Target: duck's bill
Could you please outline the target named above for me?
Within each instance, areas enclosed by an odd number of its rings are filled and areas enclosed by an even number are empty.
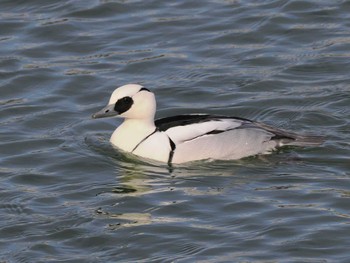
[[[99,111],[92,115],[92,118],[97,119],[97,118],[101,118],[117,116],[119,114],[114,110],[114,106],[115,105],[111,104],[109,105],[108,105]]]

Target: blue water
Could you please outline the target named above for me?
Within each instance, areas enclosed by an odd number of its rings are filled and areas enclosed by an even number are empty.
[[[269,1],[120,1],[106,0],[68,1],[30,1],[0,0],[0,7],[0,241],[0,262],[289,262],[349,262],[350,232],[350,85],[350,1],[301,0]],[[291,131],[327,136],[327,142],[320,147],[300,149],[285,149],[275,154],[236,161],[199,162],[168,167],[129,156],[115,150],[109,145],[109,137],[121,120],[114,119],[92,120],[91,115],[105,105],[114,88],[128,83],[140,83],[156,93],[158,106],[157,117],[197,112],[238,116],[265,122]]]

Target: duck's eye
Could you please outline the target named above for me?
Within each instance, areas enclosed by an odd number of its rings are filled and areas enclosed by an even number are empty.
[[[114,110],[120,114],[121,114],[129,110],[131,107],[133,103],[133,99],[132,98],[127,96],[120,99],[115,103]]]
[[[126,97],[122,98],[122,100],[125,104],[126,103],[132,102],[132,98],[130,97]]]

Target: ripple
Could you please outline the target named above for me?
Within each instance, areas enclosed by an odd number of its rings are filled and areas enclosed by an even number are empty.
[[[148,261],[203,262],[277,262],[283,260],[290,262],[347,262],[349,242],[349,98],[349,47],[348,26],[350,6],[347,1],[334,2],[305,0],[277,1],[216,1],[190,2],[89,0],[85,1],[37,1],[33,2],[1,1],[0,8],[1,79],[0,121],[1,125],[0,160],[0,236],[1,262],[91,261],[112,262]],[[236,161],[215,161],[169,166],[119,152],[110,145],[109,138],[120,120],[91,120],[90,115],[105,104],[111,91],[117,86],[132,82],[142,83],[154,91],[158,101],[158,117],[191,112],[203,112],[241,116],[261,121],[298,132],[327,135],[327,142],[321,147],[302,149],[286,149],[270,155],[254,157]]]

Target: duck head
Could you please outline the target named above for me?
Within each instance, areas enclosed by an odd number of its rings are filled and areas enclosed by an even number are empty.
[[[118,88],[114,90],[106,107],[96,113],[92,115],[92,118],[99,118],[119,116],[128,119],[154,119],[156,108],[156,102],[154,94],[150,91],[142,86],[138,84],[128,84]]]

